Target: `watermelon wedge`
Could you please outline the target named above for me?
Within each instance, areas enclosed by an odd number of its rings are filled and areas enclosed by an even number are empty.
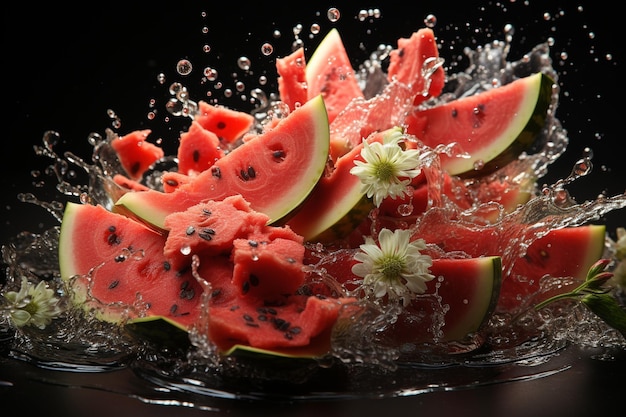
[[[553,96],[553,79],[541,72],[518,79],[508,84],[477,94],[457,99],[442,105],[425,109],[418,108],[406,117],[407,133],[414,135],[427,146],[434,148],[443,145],[458,144],[459,149],[458,156],[441,155],[443,167],[452,175],[460,175],[466,177],[483,176],[501,168],[518,157],[522,152],[531,148],[544,125]]]
[[[253,210],[265,213],[273,223],[288,214],[307,197],[325,170],[329,146],[329,129],[325,106],[322,96],[318,96],[297,109],[271,129],[236,148],[215,162],[213,166],[194,177],[187,183],[168,193],[153,190],[137,193],[127,193],[116,202],[116,210],[136,217],[156,228],[165,229],[164,220],[169,213],[182,211],[204,200],[219,200],[239,193],[250,203]]]

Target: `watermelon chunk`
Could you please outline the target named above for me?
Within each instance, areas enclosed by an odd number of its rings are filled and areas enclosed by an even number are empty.
[[[214,133],[223,141],[227,144],[233,143],[239,139],[251,129],[254,123],[254,117],[246,112],[239,111],[220,105],[212,105],[204,101],[199,101],[198,106],[198,113],[194,116],[194,120],[200,124],[204,128]]]
[[[272,222],[279,220],[298,206],[310,193],[326,168],[329,145],[329,132],[324,100],[318,96],[297,109],[271,129],[236,148],[220,159],[209,169],[191,178],[190,182],[177,187],[173,192],[166,193],[153,190],[140,193],[128,193],[117,201],[116,209],[138,218],[157,228],[165,229],[164,219],[168,214],[181,211],[204,200],[219,200],[231,195],[240,194],[250,203],[252,209],[266,214]]]
[[[177,154],[178,162],[178,172],[187,175],[194,175],[206,170],[212,166],[219,159],[224,156],[224,152],[221,146],[218,136],[213,132],[202,127],[199,122],[193,121],[189,127],[188,131],[181,133]]]
[[[304,53],[304,48],[299,48],[287,56],[276,60],[276,67],[278,75],[278,88],[280,100],[289,106],[291,112],[308,100],[308,89],[306,77],[306,59]]]
[[[397,81],[409,86],[414,97],[413,104],[416,106],[430,98],[439,96],[445,83],[445,72],[440,59],[434,33],[431,28],[422,28],[415,32],[408,38],[399,38],[397,42],[398,47],[390,52],[390,60],[387,72],[389,82]]]
[[[147,141],[147,138],[152,131],[148,129],[136,130],[125,135],[116,137],[110,142],[112,147],[117,154],[121,164],[125,171],[132,180],[138,180],[152,164],[164,156],[163,149]]]

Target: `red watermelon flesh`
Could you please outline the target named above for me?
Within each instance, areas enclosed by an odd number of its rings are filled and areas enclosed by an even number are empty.
[[[168,193],[172,192],[179,188],[179,187],[192,181],[194,176],[185,174],[175,171],[167,171],[162,173],[161,180],[162,180],[163,192]]]
[[[390,60],[387,72],[387,77],[390,82],[395,80],[411,87],[411,92],[415,96],[413,104],[418,105],[429,98],[439,96],[445,83],[445,73],[440,61],[438,49],[434,33],[431,28],[422,28],[415,32],[408,38],[399,38],[397,42],[398,48],[390,52]]]
[[[181,211],[202,201],[217,200],[240,193],[250,204],[253,210],[264,213],[273,221],[280,219],[297,207],[309,194],[326,168],[329,147],[328,126],[323,99],[319,96],[292,112],[271,129],[234,149],[221,158],[209,169],[193,177],[191,181],[176,188],[174,192],[167,193],[154,190],[138,193],[128,193],[117,201],[116,210],[135,216],[158,228],[164,229],[164,219],[168,214]]]
[[[219,201],[212,200],[192,206],[184,211],[172,213],[165,218],[165,226],[169,232],[163,248],[163,253],[170,261],[174,267],[181,268],[190,264],[192,255],[207,256],[230,254],[233,248],[233,240],[247,237],[252,232],[265,226],[268,220],[267,216],[251,210],[249,204],[239,195],[234,195]]]
[[[178,172],[188,175],[196,174],[206,170],[212,166],[219,159],[224,155],[218,136],[213,132],[202,127],[199,122],[193,121],[186,132],[181,133],[177,154],[178,162]]]
[[[130,318],[138,316],[145,308],[145,314],[169,317],[184,326],[194,323],[199,313],[201,288],[189,270],[176,270],[162,253],[166,238],[143,225],[124,216],[113,213],[100,206],[84,205],[68,203],[62,224],[59,245],[60,273],[64,281],[79,275],[73,286],[78,293],[74,296],[77,302],[88,301],[87,306],[95,306],[104,320],[118,321],[126,316]],[[227,274],[232,277],[232,266],[216,265],[211,275]],[[128,306],[137,306],[138,311],[128,310]],[[98,302],[89,302],[92,296]]]
[[[136,130],[123,136],[119,136],[111,140],[111,146],[116,152],[122,166],[130,178],[134,180],[140,179],[145,172],[151,165],[164,156],[163,149],[147,141],[147,138],[152,131],[148,129],[143,130]]]
[[[121,174],[115,174],[113,177],[113,181],[118,185],[132,191],[146,191],[150,189],[150,188],[138,181],[129,178]]]
[[[212,342],[216,344],[221,351],[227,351],[238,345],[248,346],[288,354],[311,356],[321,356],[329,352],[331,341],[330,331],[339,317],[343,307],[356,300],[349,298],[319,298],[315,296],[291,295],[275,305],[269,305],[260,298],[250,297],[240,297],[221,307],[212,309],[210,319],[209,336]]]
[[[252,128],[254,123],[254,117],[246,112],[239,111],[220,105],[212,105],[204,101],[199,101],[198,106],[198,113],[194,116],[194,120],[198,122],[203,128],[214,133],[226,144],[231,144],[238,140]]]
[[[415,136],[425,145],[433,149],[443,145],[458,144],[452,155],[441,154],[442,166],[453,175],[475,176],[486,175],[516,159],[524,151],[530,148],[543,127],[552,98],[552,80],[541,72],[515,80],[508,84],[473,95],[460,98],[441,105],[425,109],[417,108],[406,117],[406,132]]]
[[[304,103],[308,100],[308,88],[306,78],[306,61],[304,53],[304,48],[298,48],[288,56],[276,59],[276,67],[278,75],[277,81],[280,100],[289,106],[290,111],[292,111]]]

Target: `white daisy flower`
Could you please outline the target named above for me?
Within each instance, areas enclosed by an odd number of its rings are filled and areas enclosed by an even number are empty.
[[[404,306],[407,306],[416,294],[423,294],[427,288],[426,283],[435,277],[428,271],[432,264],[432,258],[419,252],[427,247],[423,239],[419,239],[409,242],[410,230],[396,230],[382,229],[378,237],[379,246],[371,237],[367,237],[365,243],[360,246],[361,251],[354,255],[354,259],[359,262],[352,267],[352,273],[364,279],[360,287],[369,295],[373,295],[377,299],[387,296],[391,300],[400,300]]]
[[[364,138],[361,153],[362,161],[355,161],[355,167],[351,168],[350,173],[359,177],[362,183],[362,189],[369,199],[373,197],[374,205],[379,206],[384,198],[389,197],[394,199],[406,193],[412,178],[416,177],[421,171],[418,167],[420,160],[419,149],[403,149],[400,143],[404,135],[396,130],[385,138],[384,143],[374,142],[370,144]]]
[[[54,296],[54,291],[46,286],[45,281],[40,281],[36,286],[24,277],[22,277],[21,286],[19,292],[13,291],[9,291],[3,297],[8,301],[8,305],[4,306],[3,310],[7,312],[12,323],[17,327],[22,327],[28,325],[32,325],[37,327],[43,329],[62,313],[58,298]]]

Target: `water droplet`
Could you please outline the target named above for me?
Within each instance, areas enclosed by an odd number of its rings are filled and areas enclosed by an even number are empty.
[[[211,49],[210,45],[206,44],[204,45],[203,46],[203,52],[207,53],[211,51]]]
[[[334,8],[329,8],[327,12],[327,17],[330,22],[334,22],[333,23],[338,21],[341,15],[338,9],[333,7]]]
[[[157,76],[157,80],[160,84],[164,84],[166,80],[166,78],[164,74],[163,73],[159,73]]]
[[[272,44],[268,43],[264,43],[261,48],[261,51],[263,55],[268,56],[272,54],[273,52],[273,48]]]
[[[476,171],[483,169],[485,165],[485,163],[484,161],[479,159],[474,162],[473,165],[474,170],[478,170]]]
[[[245,71],[247,71],[250,69],[251,63],[250,59],[244,56],[238,57],[237,64],[239,68]]]
[[[185,75],[183,76],[189,75],[192,71],[192,65],[190,61],[186,59],[183,59],[179,60],[176,66],[176,71],[181,75]]]
[[[412,214],[414,207],[412,204],[400,204],[397,209],[398,213],[402,216],[408,216]]]
[[[321,28],[319,24],[315,23],[313,25],[312,23],[310,30],[312,34],[316,35],[320,33]]]
[[[437,20],[436,16],[432,14],[428,14],[425,18],[424,20],[424,24],[428,27],[430,28],[434,28],[436,26]]]
[[[185,245],[180,248],[180,253],[184,255],[189,255],[191,252],[191,247],[189,245]]]

